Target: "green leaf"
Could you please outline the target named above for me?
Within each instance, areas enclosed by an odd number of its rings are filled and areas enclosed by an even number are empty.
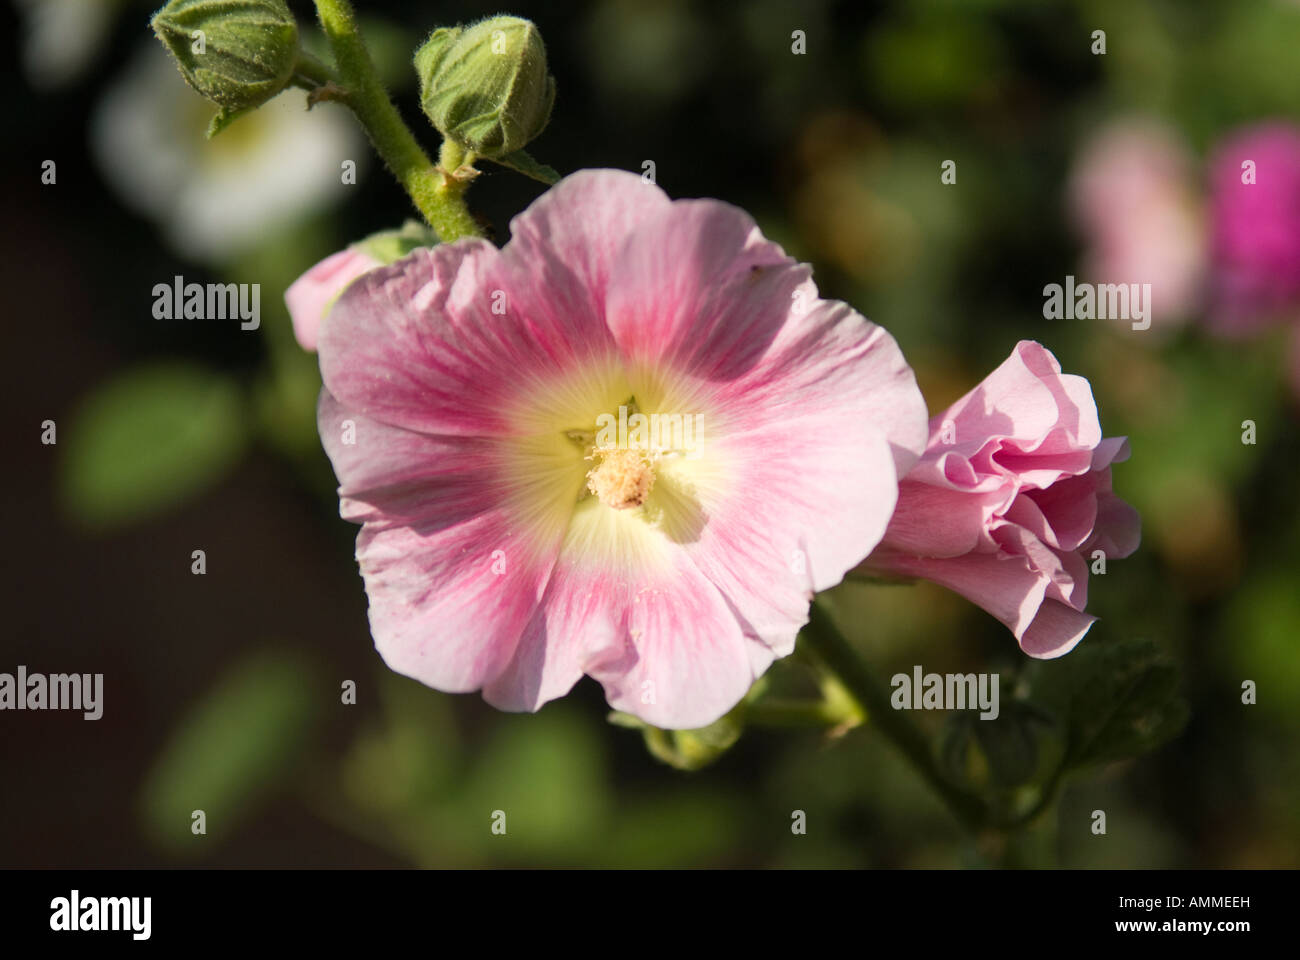
[[[539,162],[530,156],[526,151],[521,149],[498,157],[492,157],[484,158],[548,185],[553,185],[561,179],[561,175],[553,168]]]
[[[59,438],[67,446],[60,473],[60,496],[65,511],[75,520],[93,529],[103,530],[129,524],[174,505],[212,485],[233,464],[243,448],[247,429],[240,390],[234,380],[197,365],[169,363],[134,368],[91,391]]]
[[[1052,715],[1066,730],[1065,766],[1079,768],[1133,757],[1151,750],[1175,736],[1187,721],[1188,707],[1179,692],[1179,673],[1176,665],[1149,640],[1133,640],[1086,643],[1061,659],[1035,663],[1029,672],[1031,700]]]
[[[140,800],[147,830],[159,845],[184,853],[209,849],[204,839],[225,837],[268,791],[291,775],[314,713],[310,664],[296,657],[263,653],[248,657],[231,670],[180,724],[145,780]],[[192,814],[198,809],[205,813],[207,834],[203,837],[192,833]]]
[[[564,708],[552,707],[536,715],[503,719],[490,739],[477,750],[476,766],[466,778],[465,790],[457,802],[460,830],[504,862],[547,861],[596,841],[609,812],[608,779],[605,758],[594,728],[580,715]],[[504,815],[505,834],[491,832],[496,810]]]

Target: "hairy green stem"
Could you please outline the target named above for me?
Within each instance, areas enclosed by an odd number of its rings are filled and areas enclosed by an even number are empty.
[[[310,90],[338,80],[331,68],[308,52],[300,49],[291,82],[295,85]]]
[[[349,0],[315,0],[318,17],[335,59],[338,83],[342,89],[327,99],[337,99],[353,109],[378,152],[418,209],[443,242],[451,242],[463,236],[482,236],[482,232],[464,204],[463,194],[468,182],[451,177],[452,171],[434,164],[405,125],[382,85],[358,29],[354,12]]]
[[[983,800],[950,782],[938,767],[927,738],[904,714],[892,708],[886,688],[873,675],[834,624],[820,601],[814,601],[810,613],[810,620],[802,635],[808,651],[824,670],[839,681],[869,718],[874,728],[893,741],[924,780],[931,786],[957,818],[970,829],[977,829],[988,824],[989,812]]]

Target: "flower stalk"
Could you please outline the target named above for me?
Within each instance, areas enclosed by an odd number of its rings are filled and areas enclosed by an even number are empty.
[[[341,91],[330,99],[339,99],[355,113],[381,157],[410,197],[417,208],[445,244],[465,236],[482,236],[482,231],[466,207],[463,197],[466,183],[447,176],[420,146],[384,90],[357,26],[355,14],[349,0],[315,0],[318,17],[334,56]]]
[[[886,689],[873,674],[832,621],[819,598],[812,603],[809,622],[801,635],[807,651],[823,671],[836,679],[856,702],[874,726],[897,746],[919,774],[941,798],[958,820],[972,830],[988,824],[989,812],[982,799],[953,784],[940,770],[927,738],[906,716],[891,707]]]

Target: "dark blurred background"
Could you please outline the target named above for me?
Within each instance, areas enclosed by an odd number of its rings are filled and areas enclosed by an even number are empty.
[[[0,866],[485,866],[1300,866],[1300,526],[1297,406],[1286,359],[1295,325],[1284,317],[1231,340],[1210,333],[1208,167],[1219,142],[1257,123],[1300,124],[1300,4],[1293,2],[924,0],[896,3],[640,0],[510,5],[540,25],[559,90],[552,123],[529,151],[558,170],[655,164],[657,181],[672,197],[713,196],[742,206],[795,257],[813,262],[823,295],[847,300],[898,338],[934,412],[964,393],[1028,337],[1093,383],[1106,433],[1130,435],[1135,456],[1115,471],[1116,490],[1144,514],[1143,548],[1093,580],[1089,610],[1103,618],[1083,643],[1147,637],[1178,662],[1191,718],[1180,736],[1152,753],[1071,779],[1057,809],[1019,838],[967,835],[870,725],[842,737],[753,729],[712,767],[686,774],[653,760],[636,732],[608,725],[601,690],[589,680],[535,716],[499,714],[474,695],[446,696],[388,672],[373,649],[351,546],[357,528],[338,519],[333,476],[315,435],[316,359],[295,347],[282,290],[320,257],[415,214],[345,112],[329,103],[306,114],[296,90],[207,143],[209,108],[186,88],[147,28],[154,5],[120,0],[5,0],[3,292],[6,341],[4,510],[8,532],[0,671],[104,673],[104,717],[92,723],[71,712],[0,713]],[[986,614],[937,588],[843,585],[831,597],[840,622],[885,675],[921,662],[930,670],[1022,669],[1014,639]],[[437,137],[419,112],[409,56],[430,29],[500,12],[499,4],[357,2],[364,29],[404,116],[432,151]],[[1177,307],[1142,334],[1110,321],[1043,319],[1043,285],[1113,267],[1132,249],[1147,255],[1123,279],[1152,279]],[[154,319],[152,288],[180,274],[188,282],[260,282],[262,329],[244,333],[235,322]],[[544,188],[487,164],[469,197],[503,243],[510,219]],[[310,4],[292,3],[308,45],[318,42]],[[494,809],[510,811],[509,839],[488,831]],[[1108,811],[1107,836],[1088,830],[1093,809]],[[345,159],[360,165],[356,186],[338,182]],[[1259,704],[1241,704],[1242,681],[1257,681]],[[808,835],[791,834],[794,809],[808,812]],[[207,812],[206,836],[189,831],[194,808]],[[56,421],[57,445],[40,443],[44,420]],[[343,681],[356,682],[356,706],[339,702]],[[955,160],[956,184],[940,183],[943,161]],[[1257,443],[1240,442],[1244,420],[1256,422]],[[806,54],[792,54],[793,31],[805,32]],[[200,548],[208,571],[190,573]]]

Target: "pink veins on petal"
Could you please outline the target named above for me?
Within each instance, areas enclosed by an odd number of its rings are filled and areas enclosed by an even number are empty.
[[[390,668],[444,691],[477,691],[502,710],[533,710],[568,691],[584,673],[602,683],[610,705],[665,728],[701,727],[732,708],[775,658],[790,654],[813,593],[838,583],[881,540],[897,499],[897,481],[919,457],[928,435],[924,402],[893,338],[842,303],[818,299],[807,267],[791,260],[736,207],[712,200],[674,200],[633,173],[585,170],[563,180],[512,221],[512,240],[501,250],[474,238],[417,252],[355,280],[338,300],[320,331],[320,434],[340,482],[341,515],[363,525],[356,544],[375,644]],[[601,431],[622,413],[673,425],[663,431]],[[690,416],[689,445],[674,418]]]

